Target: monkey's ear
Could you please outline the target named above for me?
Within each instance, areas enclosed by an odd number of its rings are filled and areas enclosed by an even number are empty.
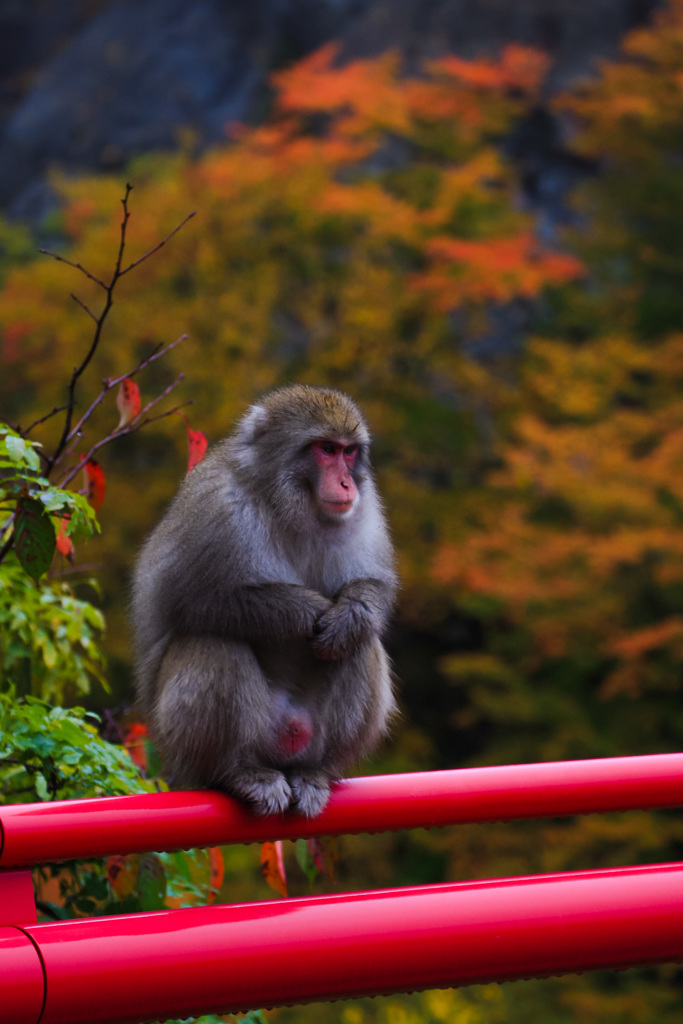
[[[233,447],[233,453],[238,465],[245,471],[251,471],[257,459],[257,453],[254,446],[258,440],[266,431],[268,427],[268,410],[263,406],[255,403],[247,411],[239,423],[234,436]]]
[[[252,468],[256,459],[255,442],[268,430],[268,412],[266,408],[257,404],[250,407],[242,418],[234,435],[232,450],[234,455],[242,469],[248,470]]]
[[[249,444],[257,440],[266,432],[268,425],[268,411],[263,405],[253,404],[248,410],[240,422],[238,430],[239,436],[242,443]]]

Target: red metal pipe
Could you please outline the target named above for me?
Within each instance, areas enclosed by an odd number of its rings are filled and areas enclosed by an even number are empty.
[[[31,940],[23,931],[16,927],[0,927],[0,1020],[9,1024],[36,1024],[42,1011],[45,994],[45,983],[41,961],[36,948]]]
[[[47,997],[40,1024],[121,1024],[317,1001],[601,969],[683,961],[683,864],[664,865],[427,886],[415,888],[170,911],[27,926],[23,931],[34,941],[44,963]]]
[[[7,870],[0,870],[0,926],[29,924],[37,921],[34,892],[31,871],[26,869],[17,871]]]
[[[327,809],[312,821],[291,814],[258,819],[234,800],[212,791],[192,791],[8,806],[0,808],[0,867],[119,853],[155,851],[287,838],[385,831],[463,823],[680,806],[683,802],[683,754],[655,755],[401,774],[344,780],[337,788]]]

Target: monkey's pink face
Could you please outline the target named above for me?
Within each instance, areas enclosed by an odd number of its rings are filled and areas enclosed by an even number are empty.
[[[334,516],[341,516],[351,511],[358,498],[358,491],[352,472],[358,453],[358,445],[344,440],[321,440],[313,443],[312,450],[319,471],[317,493],[317,500],[322,510]]]

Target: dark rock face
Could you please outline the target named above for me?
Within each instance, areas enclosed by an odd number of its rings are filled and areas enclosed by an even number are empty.
[[[560,83],[579,74],[590,73],[595,56],[612,56],[616,51],[621,37],[632,28],[648,20],[657,5],[656,0],[399,0],[373,0],[350,21],[344,31],[344,41],[349,52],[358,55],[374,53],[393,48],[401,50],[411,60],[418,61],[451,51],[470,58],[495,52],[508,42],[513,41],[541,48],[553,56],[555,80]]]
[[[46,168],[55,163],[68,168],[115,168],[140,151],[172,148],[190,136],[198,147],[220,140],[228,121],[258,119],[266,108],[268,71],[299,57],[331,38],[340,38],[344,57],[372,55],[392,47],[403,52],[412,67],[425,58],[452,51],[468,56],[493,52],[510,39],[543,47],[553,55],[555,84],[589,70],[595,55],[613,55],[624,32],[651,15],[656,0],[191,0],[60,0],[59,5],[40,0],[0,0],[0,203],[19,217],[39,205]]]
[[[8,200],[49,163],[56,161],[67,165],[111,168],[142,151],[177,146],[180,131],[191,131],[204,142],[221,138],[226,122],[244,117],[266,72],[269,53],[276,34],[265,3],[227,3],[216,0],[188,3],[184,0],[123,0],[115,3],[75,34],[73,42],[50,60],[6,124],[0,145],[0,202]]]

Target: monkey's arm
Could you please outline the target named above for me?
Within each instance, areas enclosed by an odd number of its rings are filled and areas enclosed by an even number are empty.
[[[194,595],[186,590],[181,600],[167,601],[167,618],[174,632],[180,635],[218,635],[250,642],[270,637],[280,639],[313,636],[315,622],[332,606],[330,600],[322,595],[301,585],[275,582],[245,585],[223,592],[212,589],[196,589]]]
[[[318,620],[315,625],[313,638],[310,642],[314,655],[323,660],[337,660],[347,657],[360,647],[363,642],[372,635],[382,635],[393,601],[394,586],[380,579],[357,579],[345,584],[336,595],[334,603]]]

